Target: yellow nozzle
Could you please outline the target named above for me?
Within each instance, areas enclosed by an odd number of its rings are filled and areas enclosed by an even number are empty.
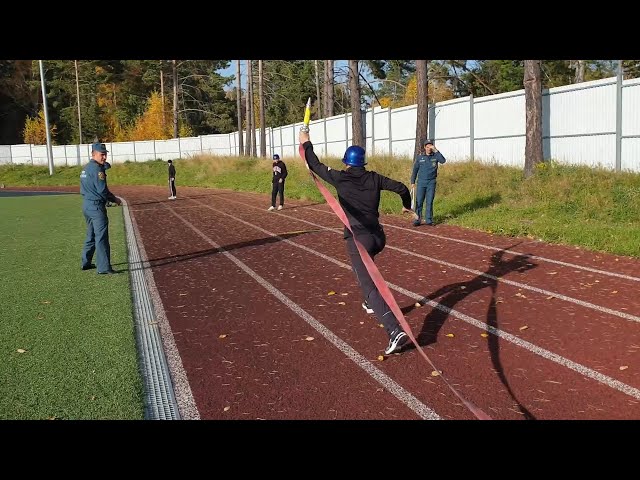
[[[305,110],[304,120],[303,122],[305,126],[308,126],[310,122],[311,110],[311,98],[310,96],[307,102]]]

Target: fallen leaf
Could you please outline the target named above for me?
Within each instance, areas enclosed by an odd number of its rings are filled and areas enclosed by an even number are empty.
[[[385,326],[383,324],[379,324],[379,327],[383,328]]]
[[[413,305],[417,308],[420,308],[422,306],[420,302],[417,302]]]
[[[520,331],[528,329],[528,325],[527,327],[526,325],[519,328],[519,330],[522,330]]]
[[[361,325],[365,323],[362,321],[358,323],[362,324]]]
[[[460,286],[461,291],[462,290],[466,289],[466,286]]]
[[[442,273],[447,273],[447,271],[446,270],[442,270]]]
[[[623,371],[621,370],[624,370],[628,369],[628,366],[620,366],[619,369],[619,370]]]
[[[226,412],[227,411],[230,409],[230,406],[225,406],[223,410]]]
[[[450,333],[446,334],[445,336],[452,338],[454,337],[454,334]]]
[[[551,275],[555,275],[559,272],[553,271],[555,272],[550,272],[547,274]]]
[[[47,300],[39,302],[42,304],[50,304],[51,302]]]
[[[218,338],[222,339],[227,337],[227,336],[226,334],[222,334],[218,336],[220,337]]]
[[[481,336],[485,338],[489,336],[488,335],[487,333],[481,333]]]
[[[435,370],[431,372],[431,376],[435,377],[440,375],[441,373],[441,371],[435,371]]]
[[[343,293],[340,295],[345,296],[349,295],[347,294],[349,293]]]
[[[20,348],[16,350],[18,351],[16,352],[21,353],[26,353],[26,350]]]
[[[599,280],[595,280],[595,283],[599,283]]]
[[[332,291],[328,292],[328,295],[335,295],[336,293],[335,291]]]
[[[619,291],[615,290],[610,293],[614,294],[619,293],[617,292]]]
[[[555,298],[555,296],[551,295],[545,298],[548,300]]]
[[[528,298],[525,295],[519,292],[515,294],[515,296],[523,298]]]
[[[338,302],[339,305],[346,305],[346,303],[341,301],[342,302]]]
[[[380,355],[376,358],[380,361],[384,361],[385,358],[384,355]]]
[[[304,339],[307,341],[313,341],[314,339],[314,337],[308,336]]]
[[[188,294],[186,293],[179,293],[179,296],[185,296]]]

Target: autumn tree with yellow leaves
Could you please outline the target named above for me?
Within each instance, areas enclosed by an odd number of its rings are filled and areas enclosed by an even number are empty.
[[[163,111],[162,98],[158,92],[154,90],[148,100],[145,112],[140,116],[136,120],[127,133],[127,140],[131,140],[135,141],[156,139],[157,140],[168,139],[173,137],[172,127],[168,121],[163,126]],[[169,113],[165,111],[165,116],[169,118]]]
[[[25,126],[23,130],[23,138],[25,144],[43,145],[47,143],[46,125],[44,113],[42,107],[36,117],[28,117],[25,122]],[[54,145],[57,128],[53,123],[50,127],[51,140]]]

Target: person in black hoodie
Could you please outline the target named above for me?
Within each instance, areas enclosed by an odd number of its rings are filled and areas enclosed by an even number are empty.
[[[175,178],[176,174],[176,170],[171,159],[167,161],[168,165],[169,185],[171,195],[167,198],[170,199],[174,200],[177,198],[176,195]]]
[[[276,209],[276,197],[279,193],[280,200],[280,204],[277,208],[277,210],[282,210],[284,203],[284,192],[285,180],[288,174],[285,163],[281,160],[278,154],[274,154],[272,168],[273,172],[272,181],[272,199],[271,206],[267,211],[272,211]]]
[[[397,193],[402,199],[402,213],[412,213],[410,192],[406,185],[375,172],[366,170],[365,151],[361,146],[347,147],[342,162],[348,166],[345,170],[334,170],[320,162],[314,151],[308,132],[300,131],[299,140],[304,150],[305,158],[310,169],[321,178],[336,188],[339,202],[347,217],[354,234],[370,255],[372,259],[384,249],[387,239],[379,220],[380,191],[385,190]],[[352,267],[364,298],[363,307],[369,313],[374,313],[384,328],[389,337],[389,343],[384,352],[388,354],[400,351],[409,339],[373,282],[361,258],[349,229],[344,227],[347,251],[351,260]]]

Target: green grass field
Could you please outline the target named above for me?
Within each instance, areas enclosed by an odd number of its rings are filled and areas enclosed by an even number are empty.
[[[81,271],[80,258],[85,231],[80,195],[0,197],[0,263],[3,273],[0,277],[0,349],[3,359],[0,363],[0,419],[143,419],[143,388],[138,366],[122,212],[118,208],[109,209],[112,262],[115,269],[124,271],[117,275],[98,276],[95,270]]]

